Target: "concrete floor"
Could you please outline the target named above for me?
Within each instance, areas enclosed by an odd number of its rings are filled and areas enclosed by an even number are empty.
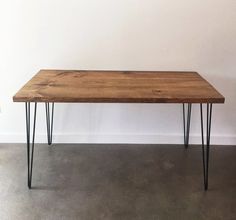
[[[146,220],[179,219],[183,220],[220,219],[236,219],[236,147],[212,147],[210,163],[209,192],[204,192],[202,171],[201,148],[197,146],[191,147],[187,150],[182,146],[132,145],[54,145],[50,148],[46,145],[37,145],[36,149],[33,176],[33,189],[29,191],[26,185],[26,146],[21,144],[0,144],[0,220],[17,219],[23,220],[50,219],[109,220],[113,219],[126,220]]]

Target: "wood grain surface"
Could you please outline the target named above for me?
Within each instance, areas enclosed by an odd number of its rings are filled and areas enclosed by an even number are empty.
[[[224,103],[225,99],[220,93],[196,72],[167,72],[145,71],[89,71],[57,70],[41,70],[21,89],[17,93],[12,99],[16,102],[76,102],[103,103]]]

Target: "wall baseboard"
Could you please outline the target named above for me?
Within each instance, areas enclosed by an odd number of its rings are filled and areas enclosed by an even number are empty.
[[[183,144],[183,135],[175,134],[168,134],[170,135],[162,134],[91,134],[75,133],[71,133],[61,134],[55,133],[53,137],[53,143],[118,143],[141,144]],[[236,135],[212,135],[211,140],[212,145],[236,145]],[[17,133],[9,134],[0,134],[0,143],[26,143],[26,135],[22,133],[21,134]],[[36,134],[36,143],[46,143],[47,139],[46,134]],[[191,135],[190,140],[190,144],[201,144],[201,137],[198,135]]]

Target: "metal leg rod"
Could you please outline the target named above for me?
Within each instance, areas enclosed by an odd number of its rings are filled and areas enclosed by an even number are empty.
[[[211,103],[209,104],[208,102],[206,109],[206,142],[204,132],[205,131],[204,126],[203,106],[203,104],[200,104],[200,109],[201,123],[201,127],[202,145],[202,151],[203,167],[204,183],[204,187],[206,191],[208,188],[208,177],[209,163],[210,145],[211,128],[212,116],[212,105]]]
[[[54,103],[52,103],[52,108],[50,111],[50,103],[45,103],[46,115],[46,119],[47,133],[48,145],[51,145],[52,143],[53,125],[54,113]]]
[[[185,104],[183,104],[183,117],[184,133],[184,144],[186,148],[189,146],[189,136],[190,132],[191,118],[192,104],[190,103],[188,104],[187,105],[187,117],[186,114]]]
[[[37,104],[36,102],[34,108],[33,125],[32,139],[32,143],[31,144],[30,132],[31,128],[30,117],[30,102],[26,102],[25,104],[26,112],[26,125],[27,143],[27,156],[28,174],[28,187],[31,188],[32,179],[33,167],[34,150],[35,140],[35,136],[36,120],[37,108]]]

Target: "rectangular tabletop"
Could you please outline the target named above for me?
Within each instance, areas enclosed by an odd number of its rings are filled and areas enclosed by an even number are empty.
[[[224,103],[224,97],[211,85],[196,72],[167,72],[145,71],[90,71],[58,70],[41,70],[12,98],[16,102],[79,102],[102,103]]]

